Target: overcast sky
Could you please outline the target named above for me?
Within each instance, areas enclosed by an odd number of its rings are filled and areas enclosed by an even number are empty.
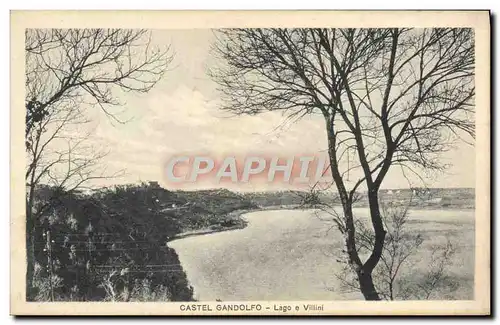
[[[125,94],[123,100],[126,104],[120,117],[133,119],[124,125],[111,123],[104,114],[96,114],[97,119],[94,140],[111,151],[104,162],[109,171],[124,169],[127,173],[118,179],[108,180],[95,185],[110,185],[116,183],[132,183],[155,180],[166,186],[163,167],[168,158],[182,153],[243,154],[254,152],[289,154],[293,155],[308,152],[322,152],[326,147],[326,138],[323,121],[318,117],[307,117],[296,123],[283,125],[284,118],[278,113],[268,113],[257,116],[229,117],[218,109],[218,96],[214,84],[206,75],[206,70],[212,63],[209,53],[210,45],[213,40],[212,30],[161,31],[153,31],[152,43],[162,46],[170,44],[176,55],[170,70],[151,92],[144,94]],[[434,174],[427,178],[428,185],[434,187],[474,187],[475,179],[474,161],[475,157],[474,148],[466,144],[459,144],[456,148],[443,156],[444,161],[453,165],[445,174]],[[393,167],[383,183],[383,188],[408,188],[408,182],[402,175],[399,167]],[[272,187],[265,184],[250,184],[240,190],[253,190],[284,189],[282,184]],[[416,177],[410,177],[413,186],[422,185]],[[201,187],[213,187],[202,183]]]

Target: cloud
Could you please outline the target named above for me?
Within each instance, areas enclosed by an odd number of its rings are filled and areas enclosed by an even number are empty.
[[[111,152],[104,162],[114,169],[126,169],[129,173],[120,182],[135,182],[139,180],[161,180],[163,176],[162,166],[169,157],[183,153],[222,155],[256,153],[283,155],[297,155],[324,152],[327,146],[323,120],[321,116],[306,116],[295,123],[285,122],[285,117],[278,112],[270,112],[254,116],[244,116],[230,117],[220,110],[220,102],[213,83],[205,76],[211,32],[206,31],[182,31],[158,32],[160,42],[172,42],[176,52],[176,67],[147,94],[124,94],[126,116],[135,118],[128,123],[112,126],[107,117],[101,114],[101,120],[95,131],[94,140]],[[474,186],[474,160],[473,149],[461,146],[456,150],[452,151],[447,155],[456,166],[451,170],[455,173],[453,186]],[[384,183],[391,187],[406,187],[406,181],[398,170],[391,170]],[[432,181],[443,184],[443,177]]]
[[[136,179],[159,179],[163,177],[161,169],[164,163],[169,157],[187,152],[194,154],[229,154],[242,155],[248,153],[274,153],[278,154],[293,153],[297,148],[318,151],[325,148],[326,139],[320,123],[310,118],[293,124],[283,124],[284,118],[280,113],[271,112],[256,116],[245,116],[229,117],[219,110],[219,100],[206,97],[201,91],[180,85],[171,92],[155,91],[147,97],[132,102],[141,108],[134,111],[134,119],[126,124],[112,126],[108,123],[100,123],[96,131],[96,138],[111,151],[106,161],[115,168],[123,168],[129,171],[130,182]]]

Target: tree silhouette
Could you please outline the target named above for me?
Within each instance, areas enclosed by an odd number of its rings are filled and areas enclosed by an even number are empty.
[[[168,48],[161,50],[152,46],[150,40],[150,34],[144,30],[100,29],[27,29],[25,33],[25,74],[26,139],[25,143],[28,160],[25,174],[27,190],[26,204],[27,224],[26,228],[28,255],[27,289],[29,290],[33,276],[34,260],[33,238],[35,219],[43,213],[46,206],[35,208],[35,189],[42,183],[57,187],[66,192],[70,192],[80,187],[91,179],[109,177],[97,163],[107,153],[86,142],[91,132],[84,127],[90,122],[89,114],[85,114],[88,107],[96,106],[114,122],[125,123],[119,119],[116,111],[109,109],[121,104],[119,97],[122,92],[148,92],[162,77],[172,59]]]
[[[446,167],[439,160],[440,154],[448,150],[453,143],[465,135],[474,136],[474,39],[472,30],[447,28],[419,29],[224,29],[218,31],[214,51],[221,64],[210,72],[219,87],[224,102],[223,109],[236,114],[256,114],[267,111],[282,111],[288,119],[295,120],[309,114],[322,116],[326,131],[331,172],[343,209],[342,226],[349,263],[358,278],[360,289],[366,300],[380,300],[373,283],[372,273],[381,258],[386,234],[380,211],[378,191],[391,166],[399,166],[418,175],[417,167],[428,170],[440,170]],[[371,252],[365,260],[358,255],[356,244],[356,229],[352,207],[354,195],[360,186],[366,187],[374,238]],[[350,152],[356,152],[355,157],[350,157]]]

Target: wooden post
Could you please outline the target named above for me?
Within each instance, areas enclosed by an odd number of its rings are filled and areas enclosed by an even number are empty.
[[[89,296],[90,297],[86,298],[91,300],[93,295],[92,290],[92,279],[93,275],[92,270],[92,262],[93,264],[92,255],[92,240],[90,236],[89,235],[88,242],[88,258],[86,268],[87,266],[87,281],[86,285],[89,287],[87,289],[88,291]]]
[[[92,283],[93,281],[93,258],[92,254],[93,242],[93,237],[94,231],[91,222],[89,222],[88,241],[88,257],[86,265],[87,280],[86,285],[88,286],[87,290],[87,294],[91,297],[86,298],[88,299],[88,298],[92,299],[93,297]]]
[[[46,234],[47,244],[47,250],[48,266],[47,264],[48,269],[49,277],[50,297],[51,301],[54,301],[54,291],[52,279],[53,275],[52,262],[52,250],[51,239],[50,230],[47,230]]]

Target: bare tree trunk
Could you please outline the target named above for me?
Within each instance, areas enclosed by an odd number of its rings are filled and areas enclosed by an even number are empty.
[[[371,272],[364,272],[362,268],[358,273],[358,277],[360,286],[360,289],[366,301],[367,300],[380,300],[379,294],[378,293],[375,288],[373,281]]]
[[[374,245],[370,256],[358,273],[358,277],[361,290],[366,300],[381,300],[374,286],[372,276],[373,269],[375,268],[382,256],[386,232],[384,228],[380,212],[380,209],[378,199],[378,188],[372,185],[368,192],[368,196],[371,220],[375,235]]]
[[[373,283],[372,274],[373,268],[367,268],[367,262],[363,265],[360,259],[356,248],[355,237],[355,228],[353,220],[352,206],[352,202],[347,202],[343,208],[346,219],[346,232],[347,230],[346,243],[347,252],[351,265],[353,266],[358,277],[360,288],[365,300],[380,300],[380,298]]]
[[[386,231],[385,231],[381,215],[380,210],[378,199],[378,189],[370,189],[368,196],[370,212],[372,224],[375,234],[375,240],[373,249],[371,254],[369,258],[365,264],[365,270],[371,272],[375,267],[378,263],[382,255],[384,243],[385,241]]]
[[[346,248],[349,259],[350,264],[354,267],[356,273],[359,273],[362,267],[362,263],[360,259],[356,248],[355,235],[355,230],[353,214],[352,209],[352,202],[348,201],[343,204],[343,210],[345,218],[346,228]]]

